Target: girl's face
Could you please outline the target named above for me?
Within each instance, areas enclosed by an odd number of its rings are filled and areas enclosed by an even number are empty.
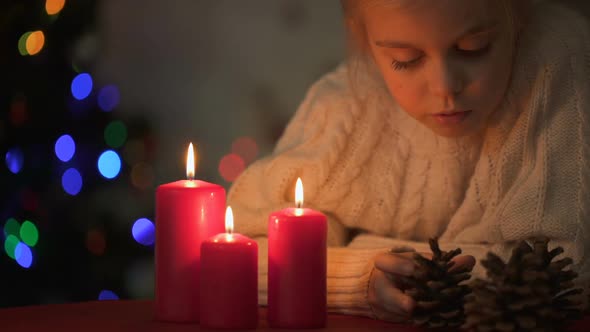
[[[513,25],[508,24],[508,16],[497,0],[398,0],[394,1],[374,1],[361,9],[371,53],[391,93],[400,106],[413,117],[441,136],[454,137],[478,133],[485,128],[488,117],[500,103],[506,91],[511,71],[513,48]]]

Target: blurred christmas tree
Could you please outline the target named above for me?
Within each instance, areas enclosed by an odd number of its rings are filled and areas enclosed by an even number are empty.
[[[154,235],[152,222],[154,177],[150,164],[153,160],[155,146],[152,131],[145,119],[122,119],[117,111],[120,95],[116,86],[97,82],[92,73],[94,60],[99,47],[95,26],[97,0],[53,0],[39,1],[5,0],[0,3],[0,65],[3,71],[0,86],[0,154],[4,162],[0,170],[0,234],[3,252],[0,256],[0,306],[8,306],[89,300],[118,296],[127,298],[149,296],[153,285],[152,263]]]

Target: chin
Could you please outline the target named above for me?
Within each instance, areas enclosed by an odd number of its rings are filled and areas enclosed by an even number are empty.
[[[442,126],[436,124],[428,126],[436,135],[443,137],[450,138],[456,138],[472,136],[477,135],[481,132],[481,126],[475,126],[467,124],[465,125],[448,127],[450,126]]]

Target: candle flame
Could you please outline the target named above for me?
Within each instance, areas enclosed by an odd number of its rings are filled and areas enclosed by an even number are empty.
[[[233,232],[234,225],[233,214],[232,210],[230,206],[226,207],[225,222],[226,233],[230,234],[230,236]]]
[[[299,216],[303,213],[302,209],[304,198],[303,185],[301,179],[302,178],[298,178],[296,184],[295,195],[295,199],[296,207],[295,214]]]
[[[189,145],[188,149],[186,167],[186,175],[188,180],[192,180],[194,179],[195,171],[195,161],[194,150],[192,142]]]

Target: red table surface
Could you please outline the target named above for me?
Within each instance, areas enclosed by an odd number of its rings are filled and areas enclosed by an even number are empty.
[[[134,331],[148,332],[153,331],[211,331],[207,329],[200,328],[198,324],[185,324],[158,322],[153,319],[153,301],[138,301],[126,300],[124,301],[100,301],[64,304],[30,306],[0,309],[0,331],[14,332],[23,331],[58,331],[62,332],[75,331],[99,331],[103,332]],[[328,320],[327,327],[315,331],[359,331],[418,332],[427,330],[402,324],[393,324],[361,317],[330,314]],[[590,315],[576,322],[571,326],[570,331],[577,332],[590,331]],[[266,308],[260,308],[259,323],[258,330],[287,331],[298,331],[291,329],[270,329],[266,322]]]

